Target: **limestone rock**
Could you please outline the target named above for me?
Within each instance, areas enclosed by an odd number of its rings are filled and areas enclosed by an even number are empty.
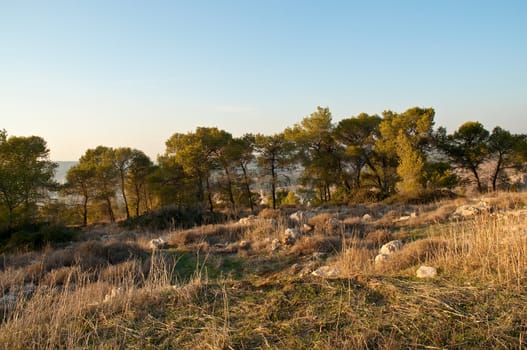
[[[370,222],[374,219],[373,218],[370,214],[364,214],[361,219],[361,222],[365,223]]]
[[[249,224],[254,221],[256,220],[256,216],[252,215],[247,216],[249,217],[241,218],[238,222],[239,224],[243,224],[245,225]]]
[[[399,250],[403,247],[403,243],[399,240],[393,240],[383,245],[380,249],[379,253],[389,255]]]
[[[434,267],[428,266],[424,266],[423,264],[416,272],[416,277],[419,278],[433,278],[437,276],[437,269]]]
[[[283,244],[288,245],[293,245],[296,241],[301,235],[299,231],[297,229],[293,228],[290,228],[286,229],[283,235],[282,242]]]

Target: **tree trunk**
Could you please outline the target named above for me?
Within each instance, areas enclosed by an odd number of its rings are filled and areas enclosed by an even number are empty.
[[[85,227],[87,226],[88,208],[88,201],[89,199],[87,195],[84,195],[83,206],[83,226]]]
[[[497,181],[503,162],[503,155],[501,154],[499,154],[499,156],[494,173],[492,177],[492,188],[494,192],[496,191],[497,187]]]
[[[106,202],[108,211],[109,219],[110,217],[110,222],[113,223],[115,222],[115,216],[112,208],[111,201],[110,197],[106,197]]]
[[[226,167],[224,167],[227,178],[227,186],[229,197],[229,198],[233,212],[234,215],[237,215],[236,208],[235,200],[234,198],[233,189],[230,172],[228,171],[228,167],[224,166]]]
[[[276,179],[275,168],[274,163],[271,167],[271,185],[272,199],[272,203],[273,209],[276,209]]]
[[[136,217],[138,217],[140,212],[140,208],[141,196],[140,186],[137,184],[135,184],[135,188],[136,202],[135,204],[136,208],[135,208],[136,213]]]
[[[478,172],[477,171],[477,167],[471,167],[471,170],[476,180],[478,191],[479,193],[483,193],[483,189]]]
[[[125,207],[126,214],[126,218],[129,219],[130,217],[130,215],[128,203],[125,191],[125,177],[123,172],[122,171],[120,175],[121,185],[121,191]]]
[[[244,186],[249,204],[250,208],[251,208],[251,212],[254,212],[254,203],[253,203],[251,194],[249,180],[246,167],[242,163],[240,164],[242,169],[244,181]]]
[[[210,188],[210,183],[208,175],[206,178],[206,184],[207,196],[209,207],[210,212],[212,213],[214,212],[214,208],[213,204],[212,195]]]

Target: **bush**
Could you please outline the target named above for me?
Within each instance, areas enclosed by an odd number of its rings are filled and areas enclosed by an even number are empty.
[[[121,226],[130,229],[139,228],[149,230],[157,230],[174,229],[178,228],[182,229],[189,228],[199,225],[219,223],[225,222],[227,219],[226,215],[219,213],[212,213],[204,212],[202,209],[190,207],[164,207],[157,210],[144,214],[140,216],[128,219],[120,223]]]
[[[34,249],[39,249],[47,245],[68,242],[76,239],[78,234],[78,230],[57,224],[41,223],[34,223],[30,224],[22,225],[2,233],[3,238],[9,238],[4,241],[5,247],[7,249],[19,248]]]

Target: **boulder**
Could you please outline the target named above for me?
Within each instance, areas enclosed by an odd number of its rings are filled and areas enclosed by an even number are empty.
[[[433,278],[437,276],[437,269],[434,267],[428,266],[424,266],[423,264],[416,272],[416,277],[419,278]]]
[[[399,250],[403,247],[403,243],[399,240],[394,240],[385,244],[380,248],[379,253],[389,255]]]

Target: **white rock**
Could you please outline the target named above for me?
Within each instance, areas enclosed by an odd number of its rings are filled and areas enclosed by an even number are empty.
[[[256,218],[256,216],[252,215],[248,215],[250,216],[242,218],[237,222],[240,224],[245,224],[243,225],[249,224],[255,220]]]
[[[416,272],[416,277],[421,278],[433,278],[437,276],[437,269],[433,267],[429,266],[424,266],[423,264]]]
[[[365,223],[366,222],[371,222],[373,219],[371,215],[369,214],[364,214],[361,219],[361,222]]]
[[[297,223],[298,224],[303,223],[305,219],[303,211],[297,211],[289,216],[290,220]]]
[[[295,243],[298,238],[300,238],[301,234],[297,229],[293,228],[289,228],[285,230],[282,241],[284,244],[291,245]]]
[[[313,275],[318,277],[331,278],[337,277],[341,275],[341,271],[338,268],[334,267],[326,266],[322,266],[316,270],[311,273]]]
[[[399,240],[394,240],[385,244],[380,248],[379,253],[382,254],[386,254],[388,255],[393,253],[399,250],[403,247],[403,243]]]

